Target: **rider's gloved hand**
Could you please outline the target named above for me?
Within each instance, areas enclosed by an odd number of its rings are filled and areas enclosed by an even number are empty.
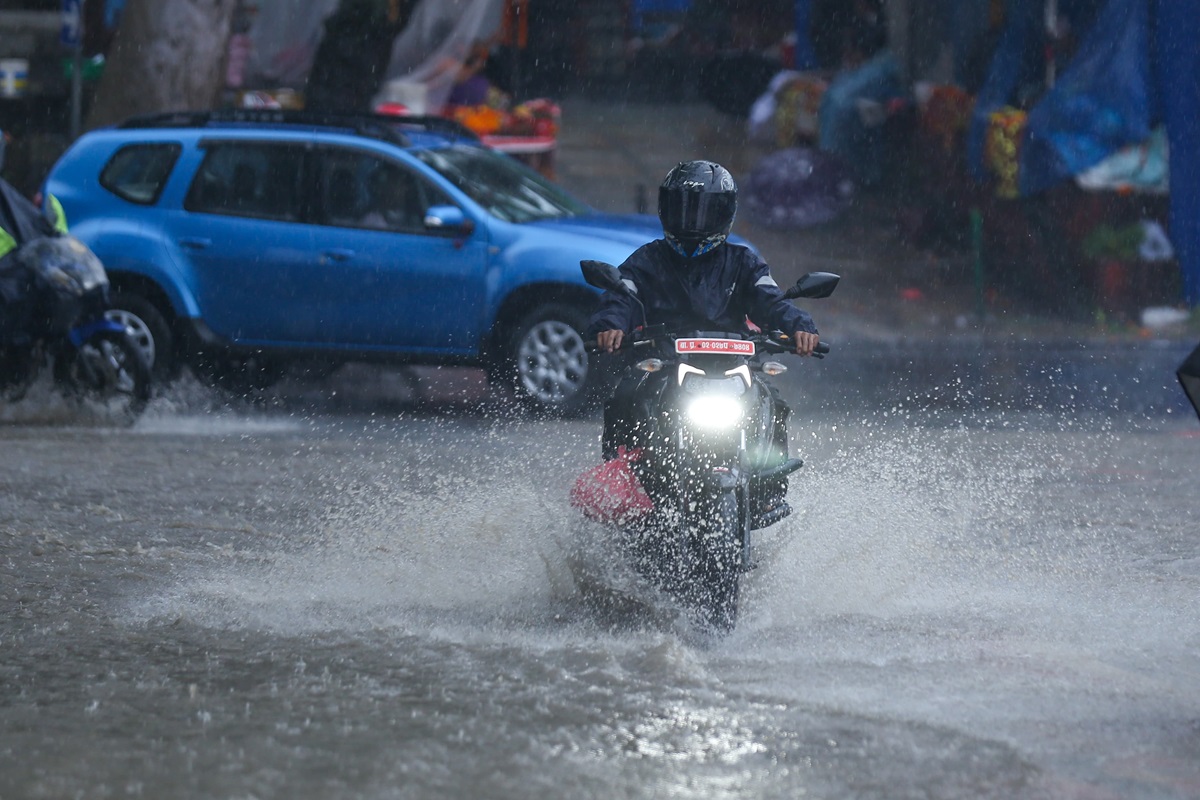
[[[597,334],[597,345],[600,350],[611,353],[618,349],[623,341],[624,334],[623,330],[614,330],[603,331]]]
[[[802,331],[798,331],[794,333],[795,353],[802,356],[811,356],[815,348],[819,342],[819,336],[816,334]]]

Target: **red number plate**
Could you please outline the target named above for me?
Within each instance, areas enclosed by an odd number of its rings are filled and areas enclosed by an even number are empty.
[[[750,356],[755,355],[755,346],[753,342],[741,340],[698,338],[676,339],[675,348],[677,353],[701,353],[732,354]]]

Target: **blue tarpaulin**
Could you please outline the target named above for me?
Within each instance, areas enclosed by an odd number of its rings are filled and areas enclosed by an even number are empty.
[[[1154,31],[1156,42],[1152,74],[1159,89],[1162,118],[1166,125],[1169,145],[1170,183],[1170,236],[1181,265],[1185,298],[1191,306],[1200,306],[1200,55],[1196,49],[1200,37],[1200,17],[1194,4],[1175,0],[1159,0],[1156,4],[1157,22]]]
[[[1037,193],[1085,171],[1126,145],[1141,143],[1149,137],[1156,110],[1152,108],[1153,98],[1150,77],[1150,55],[1149,4],[1144,0],[1109,0],[1086,33],[1066,71],[1030,112],[1020,155],[1020,192],[1026,195]]]

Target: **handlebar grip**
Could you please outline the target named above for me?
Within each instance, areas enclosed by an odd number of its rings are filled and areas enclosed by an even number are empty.
[[[768,341],[785,350],[791,350],[793,346],[792,337],[779,331],[775,331],[770,334]],[[822,358],[830,352],[830,344],[825,341],[818,341],[811,356],[815,358]]]
[[[609,353],[609,351],[601,347],[596,339],[584,341],[585,352],[594,353]],[[612,353],[622,352],[637,344],[626,339]]]

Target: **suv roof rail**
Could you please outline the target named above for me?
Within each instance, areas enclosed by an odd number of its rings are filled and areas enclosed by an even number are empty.
[[[480,141],[480,137],[475,132],[456,120],[450,118],[432,115],[394,115],[374,114],[367,118],[403,128],[412,128],[440,133],[473,141]]]
[[[210,124],[241,123],[339,128],[348,128],[363,136],[407,145],[408,141],[403,134],[403,129],[429,131],[478,142],[477,135],[455,120],[434,116],[397,116],[365,113],[361,114],[334,113],[299,110],[233,108],[204,111],[175,111],[133,116],[120,123],[117,127],[122,129],[139,128],[204,127]]]

